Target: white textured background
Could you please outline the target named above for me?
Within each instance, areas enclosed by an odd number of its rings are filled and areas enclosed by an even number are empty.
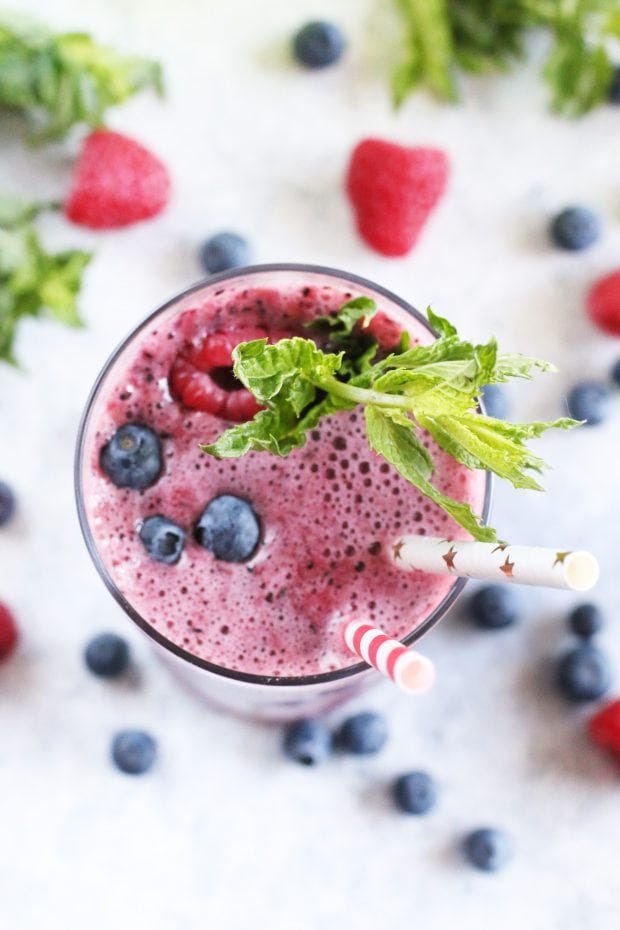
[[[7,930],[130,930],[203,930],[385,928],[439,930],[615,930],[619,925],[620,787],[614,766],[590,748],[583,733],[583,714],[565,705],[549,684],[549,663],[568,643],[562,618],[575,599],[564,593],[525,591],[523,625],[491,636],[470,630],[456,612],[423,645],[439,667],[439,683],[431,696],[410,701],[382,688],[360,705],[386,709],[393,739],[380,757],[363,761],[336,758],[319,771],[301,770],[280,758],[278,731],[217,716],[180,691],[103,589],[82,546],[72,500],[72,452],[78,418],[91,381],[113,346],[147,311],[200,276],[195,250],[206,234],[228,227],[249,235],[256,261],[296,260],[329,264],[369,276],[421,306],[431,302],[473,338],[495,332],[503,346],[554,359],[563,373],[510,391],[515,419],[561,415],[565,386],[581,376],[603,376],[620,348],[590,328],[581,307],[591,277],[618,264],[620,256],[619,112],[608,107],[575,124],[550,117],[535,71],[466,88],[466,105],[443,109],[422,95],[392,113],[385,82],[390,47],[389,0],[210,0],[21,0],[20,4],[62,28],[84,28],[128,51],[148,52],[165,63],[168,93],[163,104],[144,94],[112,115],[110,125],[136,136],[162,155],[174,174],[175,194],[170,209],[158,220],[124,231],[91,235],[51,218],[43,228],[49,246],[84,244],[97,250],[81,301],[88,328],[75,334],[51,323],[25,324],[17,350],[26,372],[0,369],[0,474],[17,487],[21,516],[0,538],[0,597],[13,606],[24,632],[19,654],[0,670],[0,925]],[[538,447],[553,464],[546,496],[499,488],[494,518],[503,536],[524,542],[593,548],[604,572],[596,595],[610,615],[604,640],[620,671],[620,639],[615,629],[620,515],[616,454],[620,437],[620,412],[602,428],[546,438]],[[412,256],[387,261],[369,252],[354,235],[341,181],[349,150],[367,134],[446,147],[454,166],[450,189]],[[71,162],[67,146],[28,152],[16,138],[17,122],[3,116],[0,131],[1,187],[30,196],[57,196],[67,187]],[[285,40],[301,22],[323,15],[341,22],[351,41],[345,64],[322,74],[303,73],[286,62]],[[593,204],[605,217],[604,239],[583,256],[557,253],[545,242],[546,219],[557,208],[574,201]],[[130,637],[140,672],[130,684],[107,684],[86,674],[80,656],[86,638],[102,628],[115,628]],[[463,830],[490,823],[509,829],[518,849],[512,866],[496,877],[476,873],[462,864],[456,847]],[[411,767],[429,768],[439,778],[442,802],[426,819],[398,817],[386,802],[385,786],[394,775]],[[160,740],[161,761],[151,776],[133,780],[112,769],[107,757],[111,733],[126,725],[150,728]]]

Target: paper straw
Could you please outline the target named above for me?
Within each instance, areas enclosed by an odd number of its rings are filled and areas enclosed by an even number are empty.
[[[395,540],[391,547],[391,552],[394,563],[406,570],[418,570],[432,574],[448,574],[487,581],[504,581],[527,585],[537,585],[583,592],[593,587],[599,576],[599,567],[596,559],[591,553],[581,550],[574,551],[511,545],[507,543],[487,543],[472,541],[456,541],[418,535],[406,535]]]
[[[423,693],[431,687],[435,678],[435,668],[430,660],[400,643],[365,621],[350,621],[345,625],[344,636],[348,648],[355,654],[382,674],[389,678],[402,690],[411,694]]]

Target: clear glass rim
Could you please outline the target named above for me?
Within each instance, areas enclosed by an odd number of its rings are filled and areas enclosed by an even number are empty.
[[[361,276],[329,267],[299,263],[273,263],[247,266],[213,274],[177,294],[153,311],[128,334],[113,351],[101,369],[89,394],[79,423],[74,464],[75,494],[80,528],[89,553],[97,571],[113,597],[137,626],[161,647],[194,666],[219,676],[250,684],[274,687],[315,685],[333,683],[367,672],[370,666],[362,662],[335,671],[303,676],[263,676],[226,668],[196,656],[169,640],[151,626],[127,600],[111,578],[101,559],[88,523],[84,501],[82,470],[85,440],[93,406],[101,387],[113,365],[138,334],[160,315],[184,299],[208,286],[265,273],[290,272],[322,275],[372,290],[399,306],[413,316],[433,334],[437,335],[425,317],[414,307],[393,292]],[[458,578],[446,596],[421,624],[401,641],[409,647],[437,624],[457,599],[466,584],[466,579]],[[487,472],[482,517],[486,523],[491,509],[493,480],[491,474]]]

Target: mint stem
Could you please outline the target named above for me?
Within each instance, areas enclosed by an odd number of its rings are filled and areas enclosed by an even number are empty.
[[[401,395],[383,393],[369,389],[360,388],[350,384],[339,381],[335,378],[326,378],[316,385],[329,393],[354,402],[364,404],[372,404],[383,407],[399,408],[412,413],[411,401],[406,397]]]

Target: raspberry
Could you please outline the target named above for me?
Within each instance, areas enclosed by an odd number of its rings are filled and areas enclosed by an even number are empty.
[[[602,708],[590,719],[588,727],[590,736],[600,747],[609,751],[620,763],[620,699],[616,699]]]
[[[381,348],[387,351],[393,351],[398,345],[402,335],[402,330],[395,321],[391,319],[384,313],[380,311],[371,319],[365,332],[378,342]]]
[[[587,308],[592,321],[603,330],[615,336],[620,336],[620,269],[597,280],[589,291],[587,299]]]
[[[13,650],[17,642],[18,636],[17,628],[12,614],[6,606],[0,602],[0,660],[6,658]]]
[[[262,408],[251,393],[240,385],[232,373],[232,351],[239,343],[267,337],[266,331],[259,328],[248,328],[240,330],[211,333],[202,340],[187,347],[178,354],[170,370],[169,383],[172,396],[190,408],[207,412],[235,422],[244,422],[251,419]]]
[[[120,227],[155,216],[166,206],[170,193],[170,179],[166,168],[161,161],[136,141],[119,133],[98,129],[86,138],[74,174],[72,188],[64,205],[64,212],[70,221],[95,229]]]
[[[430,213],[444,191],[448,173],[448,160],[441,150],[429,148],[410,148],[377,139],[365,139],[352,152],[346,183],[347,192],[354,209],[358,231],[364,240],[377,251],[387,256],[403,256],[410,251]]]

